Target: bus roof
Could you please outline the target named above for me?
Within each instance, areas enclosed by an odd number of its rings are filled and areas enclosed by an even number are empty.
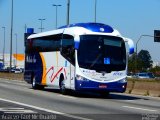
[[[112,27],[111,26],[100,23],[75,23],[77,24],[72,24],[60,27],[59,28],[59,29],[63,28],[76,27],[82,27],[86,29],[91,30],[93,32],[97,32],[112,33],[114,31]]]
[[[74,29],[73,28],[77,27],[82,29],[86,31],[101,33],[106,34],[104,33],[111,34],[114,32],[115,32],[117,33],[115,34],[120,36],[119,32],[113,29],[111,26],[100,23],[75,23],[77,24],[72,24],[60,27],[58,29],[50,31],[44,32],[39,33],[30,35],[28,38],[29,39],[41,37],[49,36],[57,34],[62,34],[64,31],[65,30],[69,29],[68,28],[73,30],[70,31],[74,32]]]

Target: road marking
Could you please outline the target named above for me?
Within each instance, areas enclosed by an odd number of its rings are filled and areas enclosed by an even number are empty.
[[[121,106],[123,107],[132,109],[141,110],[153,112],[156,112],[157,110],[148,109],[135,107],[129,106]]]
[[[0,112],[8,113],[12,114],[11,113],[15,114],[13,113],[37,113],[37,112],[30,110],[22,108],[0,108]]]
[[[72,99],[78,99],[75,97],[63,95],[59,95],[59,96]]]
[[[72,115],[65,113],[56,111],[43,108],[31,105],[27,104],[14,101],[1,98],[0,97],[0,101],[10,102],[11,103],[23,106],[28,107],[39,110],[51,113],[60,115],[71,118],[81,120],[92,120],[92,119],[81,117],[73,115]]]

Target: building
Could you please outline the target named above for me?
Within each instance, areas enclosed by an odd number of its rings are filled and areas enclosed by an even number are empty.
[[[12,67],[20,68],[24,68],[24,61],[25,57],[24,54],[12,54]],[[4,68],[10,67],[10,54],[4,54]],[[3,54],[0,54],[0,64],[3,65]]]

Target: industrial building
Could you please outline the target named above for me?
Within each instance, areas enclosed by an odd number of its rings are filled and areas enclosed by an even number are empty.
[[[25,57],[24,54],[12,54],[12,67],[20,68],[24,68],[24,61]],[[4,54],[4,65],[3,62],[3,54],[0,53],[0,69],[10,67],[10,54]]]

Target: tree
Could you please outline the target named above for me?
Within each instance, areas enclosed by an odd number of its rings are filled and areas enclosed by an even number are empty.
[[[128,72],[134,72],[135,73],[136,72],[147,71],[147,69],[152,67],[153,60],[152,62],[151,57],[148,51],[146,50],[141,50],[138,54],[137,58],[136,55],[136,53],[132,54],[129,58],[128,63]]]
[[[139,70],[144,71],[145,71],[150,68],[152,67],[153,60],[152,62],[151,57],[148,51],[146,50],[142,50],[138,53],[138,57],[137,55],[138,59],[139,63],[138,61]]]
[[[154,75],[159,76],[160,76],[160,66],[155,66],[155,67],[150,69],[149,71],[154,73]]]
[[[136,53],[132,54],[130,57],[129,55],[128,64],[128,71],[131,72],[135,72],[135,66],[136,68],[135,63],[136,57]]]

